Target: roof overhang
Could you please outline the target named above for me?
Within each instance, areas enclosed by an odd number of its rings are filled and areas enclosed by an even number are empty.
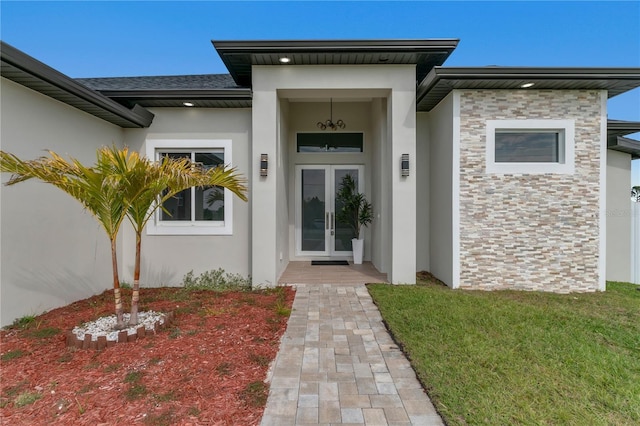
[[[434,107],[454,89],[531,90],[547,89],[556,90],[607,90],[609,98],[633,89],[640,87],[640,68],[541,68],[519,67],[441,67],[437,66],[433,68],[429,74],[420,84],[417,91],[417,111],[429,111]],[[521,86],[533,83],[530,87],[525,88]]]
[[[211,41],[237,85],[247,87],[251,86],[252,65],[282,65],[280,58],[287,57],[290,61],[285,65],[353,65],[416,64],[416,79],[419,83],[434,66],[442,65],[459,43],[459,39],[412,39],[408,40],[311,40],[247,41]]]
[[[607,121],[607,129],[608,137],[624,136],[635,133],[640,132],[640,122],[629,121],[619,120],[613,120],[611,119]]]
[[[607,141],[608,149],[610,149],[631,154],[633,160],[640,158],[640,141],[624,136],[640,132],[640,122],[625,121],[619,120],[608,120],[607,125]]]
[[[124,128],[133,128],[148,127],[152,122],[154,115],[139,105],[134,105],[132,109],[127,108],[96,91],[90,89],[61,73],[4,42],[0,42],[0,53],[1,63],[0,74],[4,77],[17,83],[111,123]]]
[[[636,159],[640,158],[640,141],[634,139],[618,136],[614,138],[609,138],[608,143],[608,149],[623,152],[631,155],[632,159]]]

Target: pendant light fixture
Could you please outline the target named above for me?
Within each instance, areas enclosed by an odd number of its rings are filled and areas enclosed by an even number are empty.
[[[343,120],[339,119],[334,123],[332,113],[332,98],[330,98],[330,118],[323,122],[321,121],[317,122],[317,127],[323,130],[332,129],[330,130],[345,129],[346,125]]]

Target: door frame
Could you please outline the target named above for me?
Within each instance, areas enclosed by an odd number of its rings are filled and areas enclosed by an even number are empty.
[[[295,208],[295,255],[298,257],[316,257],[340,259],[349,258],[353,256],[351,251],[335,251],[335,235],[331,235],[331,227],[326,225],[326,219],[331,220],[331,214],[335,219],[335,170],[348,169],[356,169],[358,172],[358,191],[364,194],[364,165],[360,164],[297,164],[295,167],[295,194],[294,198]],[[325,170],[325,251],[302,251],[302,169]]]

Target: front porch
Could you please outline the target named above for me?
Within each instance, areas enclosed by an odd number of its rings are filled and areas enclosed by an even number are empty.
[[[381,273],[375,268],[371,262],[364,262],[360,265],[349,264],[344,266],[340,265],[312,265],[310,261],[291,261],[279,280],[279,284],[350,284],[348,285],[359,284],[387,282],[387,274]]]
[[[251,182],[251,274],[254,285],[305,282],[313,276],[313,283],[348,282],[355,283],[387,281],[387,276],[380,276],[377,271],[306,265],[308,269],[293,274],[298,268],[289,262],[302,262],[321,258],[332,259],[351,259],[350,235],[346,235],[336,218],[335,196],[344,172],[357,177],[359,189],[373,205],[374,220],[364,231],[364,258],[388,275],[388,281],[394,283],[415,283],[416,259],[416,239],[404,237],[416,234],[416,168],[409,175],[401,172],[401,158],[416,159],[415,66],[395,65],[391,74],[389,67],[329,66],[316,67],[256,66],[252,67],[253,83],[251,142],[252,161]],[[332,118],[333,113],[348,126],[345,131],[325,132],[318,128],[318,121]],[[266,168],[258,168],[263,157]],[[356,272],[353,278],[345,272]]]

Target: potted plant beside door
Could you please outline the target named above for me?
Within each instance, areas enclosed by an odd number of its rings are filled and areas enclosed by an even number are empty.
[[[341,207],[336,216],[337,220],[351,227],[355,238],[352,239],[352,245],[354,264],[361,264],[363,257],[363,239],[361,233],[362,228],[371,223],[373,219],[373,211],[372,206],[366,199],[364,194],[358,192],[357,183],[351,174],[346,174],[343,178],[336,196],[336,201]]]

